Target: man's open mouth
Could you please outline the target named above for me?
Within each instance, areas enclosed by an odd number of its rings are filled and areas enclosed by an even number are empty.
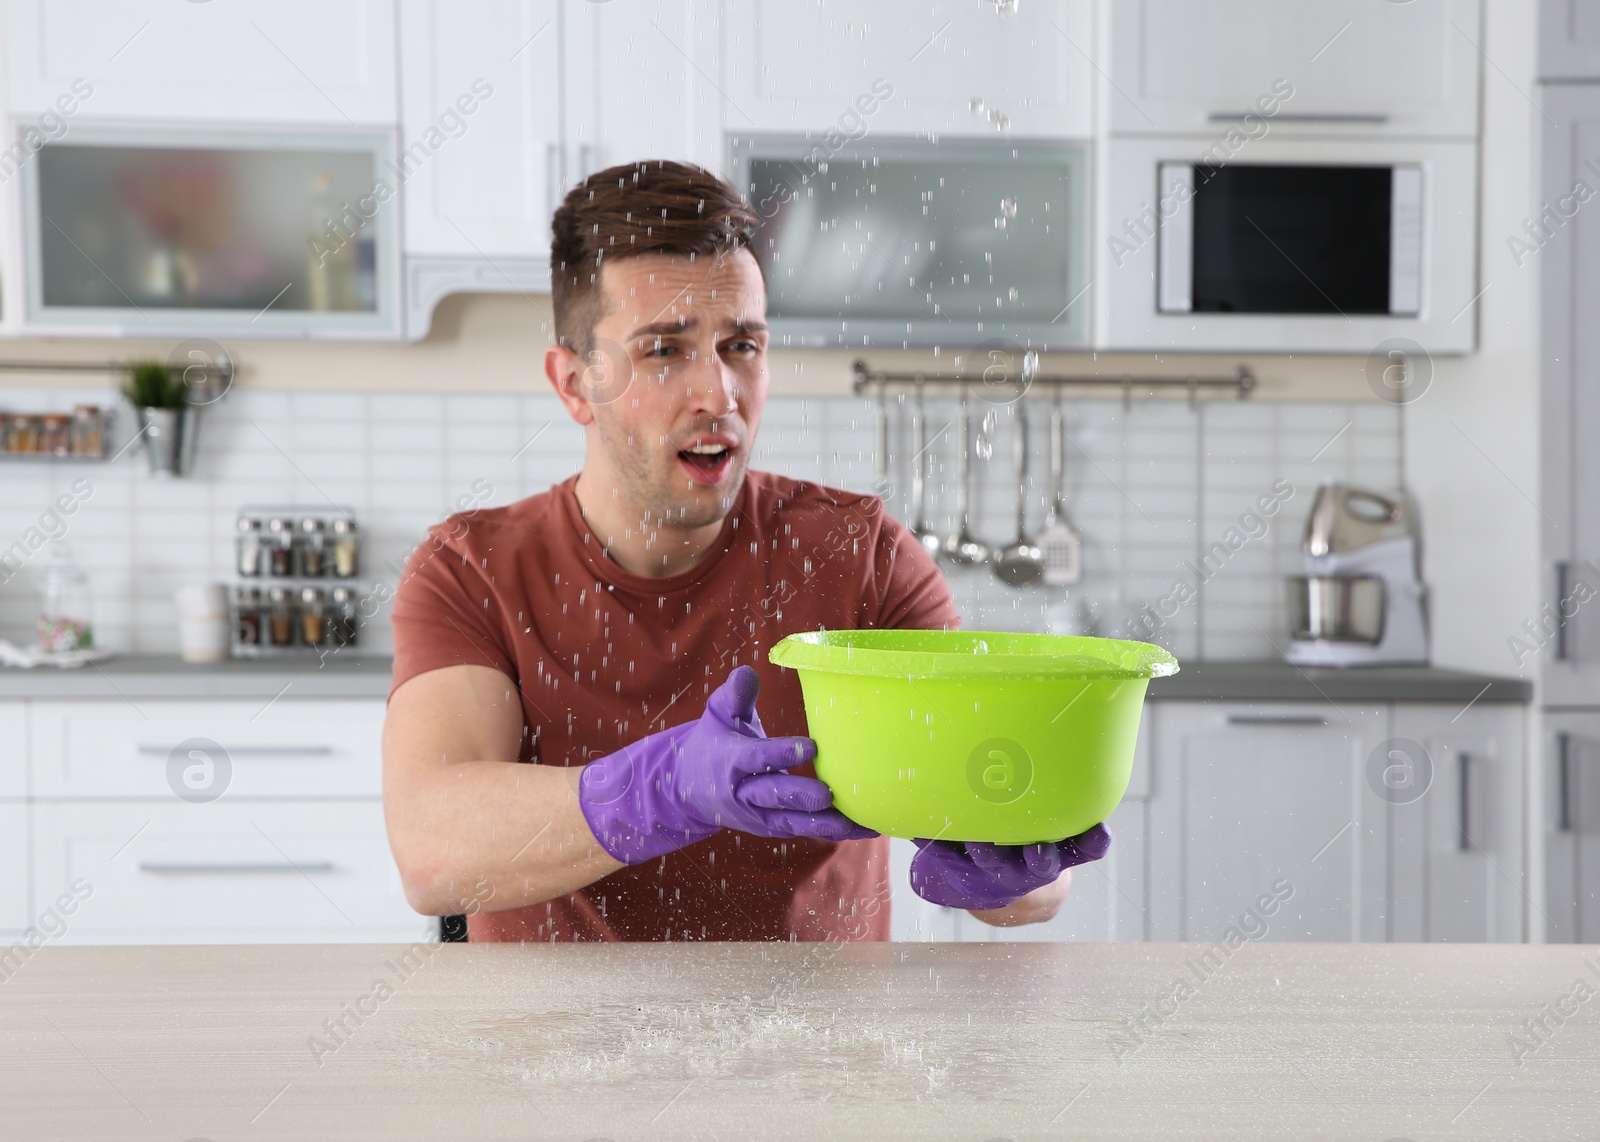
[[[730,468],[735,452],[734,446],[724,441],[700,441],[678,452],[678,459],[694,482],[708,485],[720,483]]]

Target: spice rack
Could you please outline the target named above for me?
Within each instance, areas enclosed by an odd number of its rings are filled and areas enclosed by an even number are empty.
[[[50,412],[39,413],[0,411],[0,458],[8,460],[41,461],[78,461],[103,462],[108,458],[111,437],[112,413],[95,405],[79,404],[70,413]]]
[[[300,657],[354,648],[359,641],[359,619],[361,535],[352,510],[335,505],[326,509],[268,505],[241,507],[237,513],[234,546],[234,581],[230,591],[234,658]]]

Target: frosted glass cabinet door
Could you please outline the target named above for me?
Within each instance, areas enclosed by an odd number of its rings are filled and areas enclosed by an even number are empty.
[[[1388,829],[1383,804],[1366,780],[1369,757],[1385,736],[1387,710],[1346,705],[1161,703],[1155,707],[1154,765],[1150,828],[1150,910],[1154,938],[1212,941],[1236,925],[1249,939],[1342,941],[1383,938]]]
[[[392,126],[396,116],[394,5],[383,0],[235,0],[204,4],[142,0],[4,0],[5,55],[10,115],[30,118],[46,110],[80,78],[93,89],[76,113],[97,120],[325,125],[344,127]]]
[[[728,129],[732,134],[839,130],[850,139],[880,133],[998,138],[1016,135],[1084,140],[1092,134],[1092,5],[1078,0],[1025,0],[1021,4],[968,0],[895,0],[891,3],[863,4],[839,0],[749,0],[727,6]]]
[[[407,254],[453,254],[491,260],[499,256],[548,259],[550,214],[565,190],[558,63],[560,34],[556,0],[501,0],[495,3],[448,4],[438,0],[409,0],[401,6],[402,133],[399,178],[405,203]],[[494,276],[491,268],[482,289],[510,288]]]
[[[1438,0],[1400,5],[1389,0],[1233,0],[1224,19],[1208,0],[1119,0],[1104,7],[1111,21],[1110,89],[1106,94],[1114,134],[1206,133],[1219,136],[1278,82],[1288,82],[1293,93],[1277,113],[1278,124],[1294,121],[1294,129],[1353,134],[1471,138],[1476,135],[1480,37],[1478,0]]]

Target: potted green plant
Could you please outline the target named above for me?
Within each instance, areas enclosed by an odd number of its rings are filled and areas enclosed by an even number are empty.
[[[126,366],[122,394],[137,410],[141,439],[153,475],[172,476],[185,474],[191,466],[198,425],[197,410],[187,402],[184,387],[171,366],[159,360],[136,361]]]

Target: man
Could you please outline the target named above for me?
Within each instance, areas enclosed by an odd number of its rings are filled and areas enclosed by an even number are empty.
[[[413,556],[394,608],[395,672],[383,740],[385,805],[390,839],[410,902],[423,914],[467,913],[473,940],[887,939],[887,841],[843,818],[813,775],[798,680],[766,662],[766,650],[789,632],[821,628],[954,628],[958,615],[935,564],[877,500],[747,470],[768,387],[764,278],[750,247],[759,222],[729,186],[697,167],[652,161],[599,172],[569,194],[553,220],[552,277],[557,343],[546,352],[545,373],[588,443],[582,472],[539,496],[447,521]],[[912,870],[913,886],[925,897],[1005,926],[1054,916],[1070,885],[1064,867],[1103,855],[1108,838],[1099,828],[1073,841],[1016,849],[924,842]]]

